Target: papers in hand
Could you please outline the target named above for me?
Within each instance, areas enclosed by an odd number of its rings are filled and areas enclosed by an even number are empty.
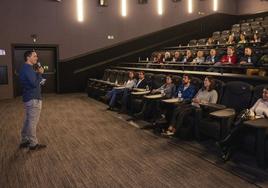
[[[46,79],[42,78],[41,82],[40,80],[40,85],[44,85],[46,81]]]

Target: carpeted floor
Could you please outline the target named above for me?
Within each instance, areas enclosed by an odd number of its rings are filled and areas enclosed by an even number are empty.
[[[24,116],[23,106],[20,98],[0,101],[0,188],[16,187],[21,188],[27,187],[31,188],[74,187],[150,187],[154,188],[159,187],[253,187],[268,186],[268,181],[266,171],[255,171],[263,176],[260,183],[256,178],[253,183],[242,171],[239,175],[236,170],[229,169],[232,165],[227,166],[215,163],[214,159],[205,156],[200,146],[190,142],[178,142],[155,136],[150,132],[133,127],[127,122],[117,117],[117,113],[105,111],[106,105],[89,98],[83,94],[73,94],[59,95],[53,94],[44,96],[42,113],[38,128],[39,142],[49,145],[45,150],[31,152],[26,149],[22,150],[18,149],[20,130]]]

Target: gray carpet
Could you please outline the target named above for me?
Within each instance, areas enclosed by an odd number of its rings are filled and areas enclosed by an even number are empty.
[[[149,187],[155,188],[160,187],[256,187],[268,185],[268,182],[250,182],[247,178],[226,169],[205,157],[201,157],[203,149],[197,150],[194,145],[189,145],[185,142],[177,143],[173,142],[169,139],[160,138],[147,131],[142,130],[132,126],[125,121],[118,118],[115,112],[106,112],[105,105],[81,94],[75,94],[57,95],[53,94],[44,96],[42,113],[37,132],[39,141],[48,145],[45,150],[31,152],[26,149],[22,150],[18,149],[20,130],[23,120],[23,106],[20,98],[0,101],[0,188],[17,187],[48,188],[55,187]]]

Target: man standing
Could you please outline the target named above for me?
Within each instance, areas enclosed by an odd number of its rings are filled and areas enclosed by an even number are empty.
[[[39,119],[42,106],[41,93],[41,88],[40,83],[42,80],[42,74],[44,73],[44,69],[40,66],[37,66],[37,62],[38,58],[36,51],[26,51],[24,54],[24,58],[25,62],[21,69],[19,77],[23,92],[23,99],[25,111],[25,118],[22,130],[21,131],[21,142],[19,148],[28,148],[28,146],[30,150],[36,150],[41,149],[46,147],[46,145],[39,144],[36,135],[36,129]]]

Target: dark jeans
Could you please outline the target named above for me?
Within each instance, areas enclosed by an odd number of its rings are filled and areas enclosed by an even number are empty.
[[[113,89],[107,93],[107,97],[110,99],[109,104],[110,107],[114,107],[116,102],[116,99],[119,94],[124,92],[124,90],[122,89]]]
[[[170,125],[176,128],[177,131],[181,126],[182,126],[184,118],[187,116],[191,115],[194,112],[195,108],[195,107],[190,104],[181,104],[175,108],[172,114],[172,119],[171,117]]]

